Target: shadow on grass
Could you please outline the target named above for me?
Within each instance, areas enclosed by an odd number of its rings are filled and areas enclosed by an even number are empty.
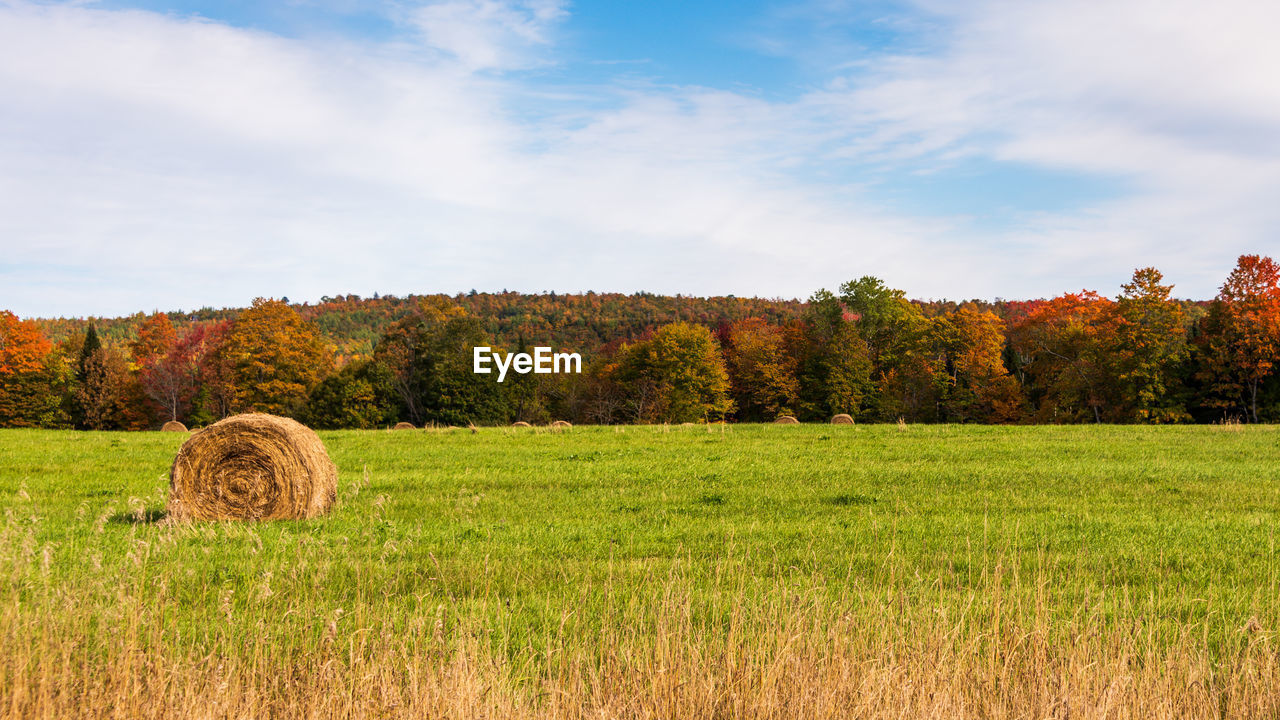
[[[157,523],[166,517],[166,513],[164,509],[160,508],[148,508],[140,512],[135,511],[118,513],[110,517],[108,522],[113,524],[132,525],[152,524]]]
[[[872,496],[857,494],[840,494],[826,500],[832,505],[841,506],[869,505],[877,502],[878,498]]]

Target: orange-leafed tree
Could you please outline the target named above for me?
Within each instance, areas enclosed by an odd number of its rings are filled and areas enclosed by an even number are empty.
[[[993,313],[965,307],[933,319],[932,333],[935,345],[942,358],[942,370],[945,380],[941,403],[944,419],[957,422],[1014,422],[1021,416],[1023,402],[1020,390],[1004,364],[1004,323]]]
[[[228,366],[234,391],[233,410],[240,412],[256,411],[289,416],[301,410],[310,390],[331,370],[332,357],[314,327],[283,301],[258,298],[235,319],[221,348],[221,358]]]
[[[129,344],[134,362],[138,367],[143,367],[164,356],[170,352],[177,341],[177,333],[166,313],[155,312],[143,320],[138,329],[136,338]]]
[[[32,321],[19,319],[14,313],[3,309],[0,313],[0,375],[8,375],[39,370],[43,365],[44,359],[52,349],[52,344],[46,339],[38,326]]]
[[[791,350],[796,344],[789,341],[786,329],[768,323],[759,317],[734,322],[728,329],[724,349],[731,391],[736,407],[736,415],[739,420],[754,421],[768,421],[785,414],[794,414],[798,403],[799,385],[797,378],[797,362]]]
[[[1116,419],[1117,404],[1107,349],[1115,343],[1107,336],[1112,330],[1112,301],[1091,290],[1063,295],[1031,306],[1025,316],[1010,329],[1010,342],[1025,390],[1036,407],[1036,419],[1043,422],[1102,422]]]
[[[1202,323],[1200,336],[1202,363],[1199,375],[1209,394],[1207,404],[1222,409],[1227,415],[1239,410],[1252,422],[1259,422],[1259,397],[1262,384],[1274,375],[1280,354],[1280,266],[1268,256],[1243,255],[1225,282]]]
[[[10,311],[4,310],[0,312],[0,427],[61,426],[66,420],[61,408],[62,380],[66,379],[65,365],[34,322],[23,320]]]
[[[156,312],[142,320],[136,336],[129,346],[140,386],[152,403],[160,418],[166,420],[179,420],[178,403],[176,397],[176,378],[169,371],[174,368],[168,361],[177,344],[177,334],[167,314]]]

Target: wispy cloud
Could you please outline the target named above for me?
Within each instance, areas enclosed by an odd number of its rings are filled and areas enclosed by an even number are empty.
[[[542,63],[536,51],[551,42],[551,33],[556,24],[568,15],[561,0],[446,0],[442,2],[432,2],[401,11],[404,19],[418,29],[426,45],[443,51],[471,70],[493,69],[506,70]]]
[[[982,157],[1008,164],[1054,168],[1125,179],[1134,193],[1064,215],[1029,217],[1008,235],[1033,270],[1057,267],[1066,276],[1088,263],[1110,263],[1118,274],[1141,262],[1166,265],[1195,293],[1209,294],[1235,252],[1280,251],[1280,206],[1268,199],[1280,178],[1280,49],[1269,36],[1280,21],[1280,5],[1254,2],[1102,2],[1091,0],[1037,3],[994,1],[971,3],[928,3],[925,8],[951,28],[944,44],[927,53],[881,58],[872,68],[807,99],[832,115],[847,118],[850,141],[843,151],[853,159],[907,158],[943,166],[959,157]]]
[[[723,90],[653,85],[531,86],[522,71],[556,62],[555,39],[568,11],[560,3],[460,1],[398,7],[395,16],[415,39],[382,42],[290,39],[198,19],[11,0],[0,4],[0,303],[25,314],[98,313],[243,302],[260,293],[305,298],[341,292],[415,292],[510,288],[800,295],[863,273],[877,274],[919,296],[1035,296],[1118,280],[1136,265],[1157,264],[1189,294],[1210,295],[1237,251],[1275,252],[1280,215],[1267,195],[1277,182],[1277,52],[1263,38],[1275,12],[1245,2],[1216,14],[1193,3],[1119,8],[1099,3],[987,3],[922,9],[950,34],[929,52],[878,57],[798,98],[778,103]],[[962,218],[912,216],[878,202],[874,184],[883,173],[946,168],[959,157],[1128,178],[1136,193],[1069,212],[1015,215],[998,234],[977,231]],[[541,96],[547,104],[534,114],[521,109]]]

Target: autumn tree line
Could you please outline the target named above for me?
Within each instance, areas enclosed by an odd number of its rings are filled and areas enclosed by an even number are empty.
[[[588,312],[573,322],[558,323],[552,313],[567,307],[600,307],[599,295],[553,299],[546,315],[526,313],[518,323],[546,322],[547,333],[497,333],[513,306],[500,295],[436,296],[376,304],[385,320],[364,353],[335,345],[308,308],[260,298],[249,308],[177,322],[162,312],[140,318],[132,333],[105,343],[94,324],[53,342],[39,323],[0,310],[0,426],[101,429],[149,429],[171,419],[199,427],[231,414],[252,411],[287,415],[319,428],[377,428],[403,421],[423,425],[542,423],[556,418],[591,424],[730,421],[767,422],[785,414],[818,423],[845,412],[861,422],[1088,423],[1275,422],[1280,413],[1280,266],[1269,257],[1242,255],[1213,300],[1199,305],[1177,300],[1155,268],[1139,268],[1114,299],[1088,290],[1043,300],[1008,303],[918,303],[869,275],[814,294],[806,304],[772,304],[742,298],[669,305],[659,296],[636,296],[648,315],[621,301],[627,318]],[[521,353],[569,333],[599,340],[590,347],[555,347],[582,353],[587,365],[576,375],[508,375],[505,382],[472,372],[472,348],[483,345]],[[689,318],[651,322],[673,307]],[[365,309],[360,300],[325,298]]]

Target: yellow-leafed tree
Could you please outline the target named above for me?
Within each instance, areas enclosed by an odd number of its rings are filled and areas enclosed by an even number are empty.
[[[332,356],[319,336],[313,324],[306,321],[287,304],[281,301],[259,298],[236,318],[227,335],[221,350],[229,369],[234,390],[234,410],[238,412],[256,411],[280,415],[293,415],[301,409],[311,389],[327,376],[332,366]]]
[[[733,407],[729,395],[729,383],[719,345],[706,327],[681,322],[661,326],[649,338],[623,348],[616,362],[605,371],[623,388],[635,421],[649,423],[721,420]]]

